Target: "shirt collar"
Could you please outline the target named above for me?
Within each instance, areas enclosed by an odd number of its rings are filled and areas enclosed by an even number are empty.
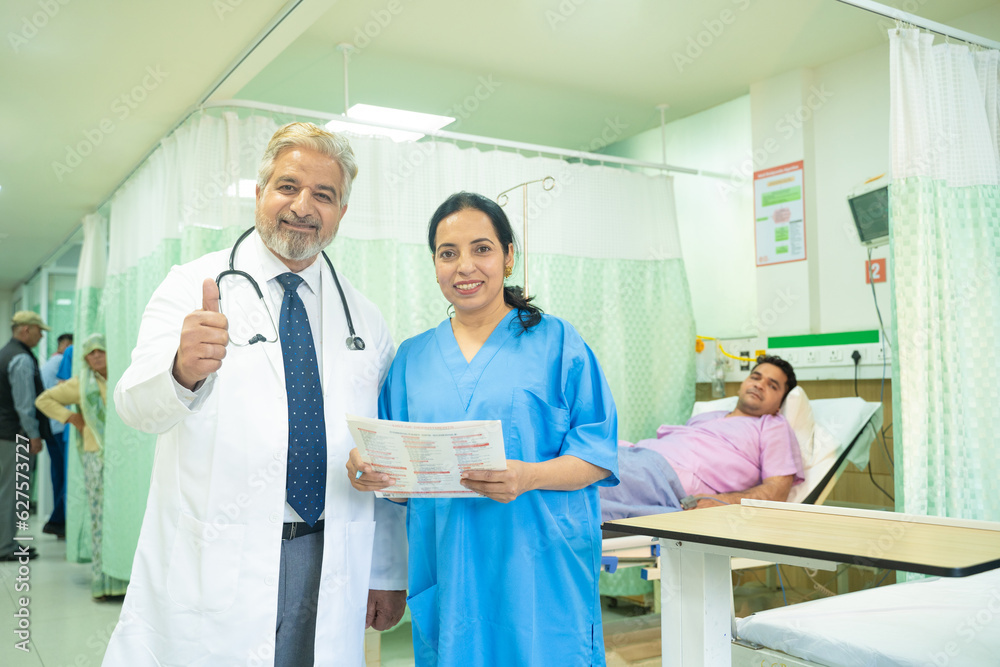
[[[275,280],[277,276],[291,271],[264,243],[256,233],[256,241],[259,245],[259,254],[261,258],[261,264],[262,272],[268,283]],[[321,265],[323,261],[320,256],[311,265],[297,274],[301,277],[306,285],[313,293],[318,294],[321,277]]]

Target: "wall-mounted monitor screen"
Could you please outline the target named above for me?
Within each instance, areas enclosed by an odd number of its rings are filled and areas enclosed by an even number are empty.
[[[888,243],[889,229],[889,214],[888,185],[854,196],[850,196],[848,200],[860,240],[865,246],[874,247]]]

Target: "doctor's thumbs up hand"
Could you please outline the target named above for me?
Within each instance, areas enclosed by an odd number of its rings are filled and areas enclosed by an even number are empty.
[[[174,360],[173,375],[179,384],[190,390],[194,390],[211,374],[221,367],[229,340],[227,317],[220,312],[219,302],[220,296],[217,284],[209,277],[203,283],[203,299],[202,308],[187,315],[183,322],[179,346]]]

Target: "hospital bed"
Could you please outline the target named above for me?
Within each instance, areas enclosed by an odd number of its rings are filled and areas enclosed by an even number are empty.
[[[741,504],[612,521],[613,526],[625,532],[658,537],[663,548],[664,582],[672,594],[661,616],[662,665],[701,665],[709,667],[764,665],[795,667],[874,667],[930,665],[1000,665],[1000,574],[1000,523],[743,499]],[[818,569],[833,570],[836,563],[866,562],[876,567],[951,579],[899,584],[758,613],[745,619],[733,619],[729,561],[732,555],[751,555]]]
[[[792,428],[799,443],[804,469],[804,481],[792,488],[787,501],[822,505],[850,462],[861,469],[867,467],[871,445],[882,426],[883,413],[881,403],[869,402],[857,397],[810,400],[800,386],[789,393],[780,411]],[[600,594],[617,599],[627,599],[659,612],[655,581],[659,580],[658,546],[653,539],[639,536],[605,538],[602,545],[602,569],[599,585]],[[733,396],[713,401],[695,403],[692,415],[721,410],[732,411],[739,397]],[[742,569],[769,565],[769,563],[750,559],[734,559],[733,569]]]
[[[733,667],[743,667],[778,664],[793,667],[910,667],[933,665],[953,667],[980,667],[1000,664],[1000,569],[962,578],[925,579],[860,591],[765,611],[737,620],[738,639],[732,646]]]

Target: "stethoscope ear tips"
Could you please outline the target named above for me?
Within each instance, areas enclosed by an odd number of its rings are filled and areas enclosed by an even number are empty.
[[[356,350],[361,351],[365,349],[365,343],[360,337],[356,336],[349,336],[346,340],[347,348],[350,350]]]

